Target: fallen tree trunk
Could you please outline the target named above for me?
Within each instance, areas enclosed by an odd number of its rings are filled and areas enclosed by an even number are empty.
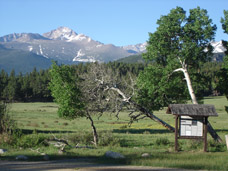
[[[144,107],[133,102],[131,102],[139,111],[143,113],[148,117],[153,120],[157,122],[172,132],[175,132],[175,128],[170,125],[156,116],[145,108]]]
[[[213,128],[211,124],[210,125],[209,121],[207,125],[208,131],[214,140],[221,143],[222,141],[222,140]]]

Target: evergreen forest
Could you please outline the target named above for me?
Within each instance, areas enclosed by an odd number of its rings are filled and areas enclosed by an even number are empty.
[[[38,101],[43,102],[52,102],[53,100],[51,93],[48,87],[50,79],[49,69],[45,70],[37,70],[35,67],[32,72],[24,74],[20,73],[16,75],[13,69],[9,74],[5,71],[1,69],[0,78],[0,94],[2,100],[6,100],[12,102],[34,102]],[[218,87],[220,71],[222,66],[222,63],[213,62],[209,62],[204,64],[201,68],[199,72],[206,78],[207,86],[203,93],[204,96],[215,95],[223,95],[223,90]],[[133,63],[129,64],[127,63],[113,62],[104,64],[100,64],[112,70],[112,72],[118,73],[118,77],[126,77],[128,80],[127,73],[133,74],[133,78],[137,78],[138,74],[143,71],[147,64],[137,63]],[[86,73],[90,64],[89,63],[85,64],[82,63],[77,65],[71,65],[71,66],[75,72],[81,74]]]

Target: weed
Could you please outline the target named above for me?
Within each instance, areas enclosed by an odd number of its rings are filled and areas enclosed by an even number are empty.
[[[202,149],[203,143],[203,142],[204,141],[200,140],[195,139],[197,140],[192,139],[194,140],[188,140],[187,143],[187,148],[197,150],[195,149],[200,149],[198,148]]]
[[[160,138],[156,139],[156,140],[155,144],[159,146],[164,145],[169,145],[170,143],[170,141],[166,138]]]
[[[65,126],[70,125],[66,122],[62,124]]]

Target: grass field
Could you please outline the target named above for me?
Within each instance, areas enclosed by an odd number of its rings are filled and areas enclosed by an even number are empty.
[[[94,149],[85,149],[67,148],[66,153],[59,155],[57,148],[50,146],[34,146],[33,149],[39,148],[41,152],[47,153],[51,159],[65,158],[86,157],[96,158],[98,162],[106,162],[136,165],[183,168],[190,169],[223,170],[228,170],[228,153],[226,149],[224,136],[228,133],[228,115],[224,109],[224,105],[228,106],[228,103],[225,97],[213,97],[205,99],[204,104],[214,104],[219,117],[210,117],[209,120],[212,125],[224,142],[221,145],[214,142],[208,133],[208,152],[204,154],[202,142],[194,140],[179,140],[181,152],[174,152],[174,132],[173,134],[157,123],[150,119],[144,119],[132,124],[130,128],[128,124],[129,120],[127,112],[121,112],[118,121],[114,114],[106,113],[102,117],[94,116],[95,124],[100,136],[101,145]],[[87,140],[91,132],[90,122],[84,118],[80,118],[72,121],[61,119],[57,116],[57,112],[58,106],[54,103],[12,103],[9,108],[9,114],[17,123],[18,127],[28,134],[23,137],[35,135],[35,137],[41,136],[48,137],[57,136],[68,140],[73,147],[78,143],[81,145],[93,145],[87,143],[90,141],[82,141],[81,137]],[[43,160],[40,154],[32,152],[30,148],[8,145],[5,143],[1,143],[0,148],[7,148],[9,151],[0,157],[2,159],[13,159],[16,155],[23,154],[29,156],[31,160]],[[104,153],[109,150],[121,153],[127,157],[122,160],[108,160],[104,158]],[[160,111],[154,112],[155,115],[174,126],[174,116],[166,114],[166,109]],[[144,158],[140,156],[144,153],[149,153],[150,157]],[[25,141],[24,138],[17,141]],[[36,133],[31,134],[32,131]]]

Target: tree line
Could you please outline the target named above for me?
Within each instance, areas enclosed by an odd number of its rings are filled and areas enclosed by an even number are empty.
[[[53,98],[50,91],[48,87],[51,78],[50,75],[49,70],[42,70],[38,71],[35,67],[31,73],[27,73],[24,75],[21,73],[15,76],[15,72],[13,69],[9,74],[2,70],[1,69],[0,78],[0,93],[1,99],[4,99],[8,101],[25,102],[33,102],[37,101],[46,102],[52,102]],[[202,94],[203,96],[214,95],[222,95],[226,90],[219,86],[219,80],[222,75],[222,71],[224,72],[224,68],[222,69],[222,62],[207,62],[201,66],[200,71],[204,77],[204,81],[208,82],[207,83],[207,87],[206,85],[204,91]],[[103,66],[109,67],[113,72],[118,73],[120,77],[124,77],[127,73],[131,73],[135,78],[139,75],[140,71],[143,71],[147,64],[130,64],[115,62],[109,62]],[[86,72],[91,64],[87,64],[83,64],[73,65],[72,66],[76,72],[82,74]]]
[[[16,75],[14,70],[12,70],[9,74],[3,70],[1,70],[0,77],[0,94],[1,100],[11,101],[18,102],[52,102],[53,98],[50,91],[48,87],[50,80],[51,79],[49,70],[50,69],[37,71],[36,67],[32,72],[24,74],[20,73]],[[111,63],[103,64],[107,67],[110,67],[114,72],[118,72],[120,77],[124,76],[127,72],[131,72],[132,75],[136,76],[144,69],[144,65],[142,64],[130,64],[114,62],[109,62]],[[87,63],[88,64],[82,64],[74,65],[70,66],[75,70],[73,71],[82,74],[86,72],[91,64]]]

